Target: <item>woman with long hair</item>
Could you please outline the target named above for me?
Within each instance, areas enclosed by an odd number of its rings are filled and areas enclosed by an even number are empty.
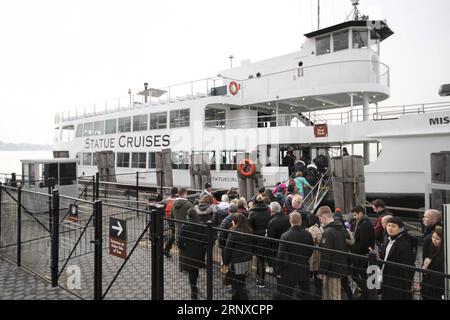
[[[444,273],[444,252],[443,248],[444,238],[443,230],[441,226],[436,226],[436,227],[432,235],[432,243],[433,247],[428,257],[424,257],[424,264],[423,269]],[[441,300],[444,294],[445,282],[445,278],[441,276],[428,273],[424,271],[423,278],[421,284],[421,295],[423,300]]]
[[[251,234],[252,230],[245,215],[240,213],[234,213],[231,218],[232,224],[231,230],[236,232],[231,232],[228,236],[223,257],[223,263],[230,270],[229,275],[231,279],[232,291],[232,300],[248,300],[248,296],[246,286],[246,282],[247,274],[250,269],[252,260],[252,247],[251,238],[247,234]]]

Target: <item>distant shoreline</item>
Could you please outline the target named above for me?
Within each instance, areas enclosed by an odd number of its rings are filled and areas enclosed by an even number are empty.
[[[9,143],[4,143],[0,141],[0,151],[51,151],[53,146],[49,145],[43,145],[31,144],[21,143],[17,144]]]

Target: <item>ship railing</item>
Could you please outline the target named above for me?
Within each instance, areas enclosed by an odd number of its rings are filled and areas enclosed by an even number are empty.
[[[145,96],[138,93],[143,90],[129,91],[128,95],[91,104],[59,113],[55,117],[55,123],[59,123],[63,121],[67,121],[107,114],[116,112],[161,105],[182,101],[198,99],[209,97],[213,94],[212,88],[223,87],[235,79],[221,77],[206,78],[187,82],[179,83],[174,85],[158,88],[163,94],[158,97]]]
[[[55,116],[55,123],[106,114],[112,112],[124,111],[136,108],[168,104],[175,102],[204,98],[214,95],[213,88],[223,87],[221,95],[231,96],[227,86],[233,81],[237,82],[240,88],[234,98],[241,100],[250,97],[265,97],[277,94],[281,91],[286,91],[307,89],[338,84],[351,84],[370,83],[383,85],[389,87],[389,67],[381,62],[366,60],[354,60],[325,63],[317,65],[298,67],[265,74],[258,72],[243,79],[234,79],[220,75],[215,77],[180,83],[160,88],[164,93],[159,97],[147,97],[138,94],[140,90],[129,90],[129,94],[117,98],[88,105],[60,113]]]
[[[259,128],[282,127],[298,127],[313,126],[317,124],[342,125],[355,122],[388,120],[398,118],[402,116],[419,114],[434,113],[450,110],[450,102],[440,102],[438,103],[427,103],[407,105],[389,106],[379,106],[369,107],[365,117],[362,106],[351,108],[348,107],[338,112],[324,111],[283,114],[277,114],[252,117],[227,119],[213,120],[204,121],[205,128],[234,129]]]

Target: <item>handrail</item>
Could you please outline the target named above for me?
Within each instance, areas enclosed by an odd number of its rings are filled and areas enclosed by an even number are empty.
[[[131,95],[108,100],[93,104],[93,112],[86,113],[86,107],[75,109],[75,117],[70,117],[70,113],[73,109],[59,113],[55,115],[55,123],[58,123],[67,119],[71,120],[89,117],[108,113],[108,101],[114,101],[114,105],[117,101],[117,107],[113,107],[113,111],[129,110],[135,107],[135,96],[130,94]],[[379,81],[384,78],[386,74],[389,75],[390,70],[388,66],[380,61],[364,60],[345,60],[343,61],[329,62],[325,63],[302,67],[291,68],[261,75],[257,79],[263,79],[285,73],[296,72],[300,70],[308,70],[321,67],[333,65],[339,65],[351,63],[363,63],[376,64],[384,68],[382,71],[387,70],[383,73],[377,72]],[[256,78],[234,79],[229,77],[225,77],[220,75],[221,76],[215,77],[203,78],[203,79],[185,82],[160,88],[166,91],[165,95],[167,94],[166,100],[169,104],[172,99],[171,91],[182,86],[191,85],[190,91],[190,95],[194,95],[194,85],[204,82],[206,82],[206,92],[201,92],[208,97],[210,94],[209,89],[210,89],[208,81],[213,81],[214,86],[217,81],[224,81],[225,86],[230,81],[238,81],[243,85],[251,81],[255,81]],[[105,104],[105,108],[101,107],[102,111],[97,112],[97,105],[101,106],[101,105]],[[126,101],[127,107],[121,107],[121,101]],[[69,114],[67,118],[65,118],[65,113]],[[182,93],[187,97],[188,97],[186,92]],[[244,86],[241,90],[245,90]],[[81,113],[77,113],[79,109]]]
[[[379,107],[372,107],[368,108],[369,118],[367,121],[375,121],[385,119],[384,117],[378,118],[378,116],[398,116],[414,114],[419,114],[444,111],[450,110],[450,102],[440,102],[436,103],[426,103],[406,105],[389,106]],[[265,116],[225,119],[220,121],[225,124],[225,127],[221,129],[226,129],[227,123],[238,122],[243,126],[252,124],[256,118],[257,123],[273,122],[277,124],[277,126],[284,126],[284,120],[291,118],[291,121],[296,118],[300,120],[301,115],[294,113],[285,113],[281,114],[278,114],[278,119],[276,114]],[[362,107],[353,109],[353,115],[351,114],[351,110],[343,112],[328,112],[324,111],[323,113],[319,111],[315,112],[322,119],[321,122],[333,125],[365,121],[358,115],[362,114]],[[214,124],[219,120],[209,120],[203,122],[206,128],[218,128],[212,125],[208,126],[207,124]],[[308,112],[300,113],[308,119]],[[317,121],[312,121],[313,117],[308,120],[310,120],[314,123]],[[352,119],[356,116],[356,122]],[[266,120],[269,116],[271,120]],[[307,126],[307,123],[303,123]]]

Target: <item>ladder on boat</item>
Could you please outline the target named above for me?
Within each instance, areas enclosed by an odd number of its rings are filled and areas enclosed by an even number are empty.
[[[323,200],[331,189],[332,187],[332,181],[329,168],[321,177],[314,187],[310,191],[303,200],[303,206],[304,210],[310,212],[314,212],[320,205]]]

